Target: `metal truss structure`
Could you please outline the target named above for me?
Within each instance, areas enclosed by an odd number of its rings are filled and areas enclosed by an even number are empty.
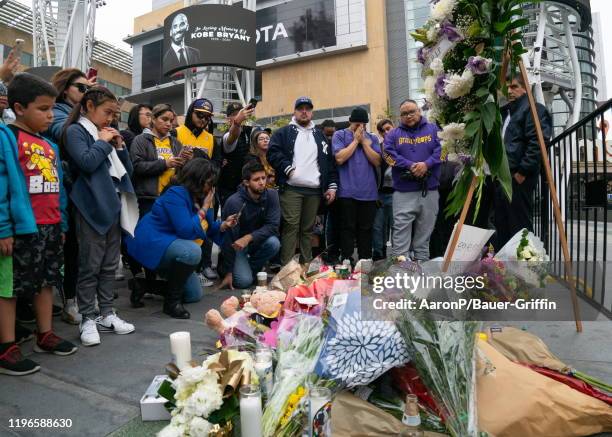
[[[523,15],[531,21],[524,31],[524,46],[530,51],[522,57],[528,71],[530,81],[534,86],[534,94],[538,102],[544,104],[551,110],[558,130],[562,130],[578,122],[584,112],[591,112],[595,108],[585,108],[585,103],[594,99],[594,92],[589,92],[589,84],[585,83],[585,75],[590,73],[582,66],[586,63],[592,63],[593,58],[589,56],[592,40],[589,36],[588,31],[591,22],[590,9],[585,1],[558,0],[525,5]]]
[[[33,36],[34,66],[51,65],[63,67],[76,67],[85,72],[89,68],[93,53],[96,9],[106,4],[103,0],[32,0],[32,7],[33,23],[32,32]]]

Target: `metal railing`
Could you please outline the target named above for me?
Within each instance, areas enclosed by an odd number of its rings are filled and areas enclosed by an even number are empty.
[[[612,124],[612,99],[595,111],[553,139],[549,151],[549,158],[556,187],[572,262],[573,272],[568,279],[574,283],[579,294],[588,302],[612,318],[612,268],[607,268],[607,262],[612,250],[612,227],[608,223],[612,218],[612,132],[605,129],[605,123]],[[535,194],[534,211],[534,230],[544,243],[553,264],[555,274],[564,275],[563,254],[550,200],[549,189],[543,174]]]

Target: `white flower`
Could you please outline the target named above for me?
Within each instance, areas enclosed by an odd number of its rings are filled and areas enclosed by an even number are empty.
[[[176,391],[175,395],[175,399],[180,400],[189,397],[197,385],[204,379],[206,375],[212,372],[201,366],[196,367],[188,367],[182,370],[178,378],[174,380],[172,384]]]
[[[407,258],[405,257],[407,256],[401,255],[397,257],[397,261],[400,262],[405,262]]]
[[[474,81],[474,76],[470,70],[464,70],[463,74],[460,76],[456,74],[450,75],[450,77],[445,80],[446,86],[445,84],[444,90],[448,97],[452,99],[456,99],[461,97],[469,93],[473,87]]]
[[[432,106],[427,113],[427,117],[428,121],[432,122],[436,122],[440,116],[440,112],[437,106],[432,105]]]
[[[433,42],[435,41],[438,33],[438,30],[436,26],[431,26],[427,31],[426,36],[428,41]]]
[[[204,419],[200,417],[194,417],[190,424],[189,432],[190,437],[207,437],[212,427],[211,423]]]
[[[463,139],[465,134],[465,123],[450,123],[444,126],[442,131],[438,133],[438,137],[442,140],[448,141],[459,140]]]
[[[215,379],[214,383],[203,383],[199,384],[195,391],[186,400],[177,401],[177,407],[182,408],[183,414],[190,416],[196,416],[207,417],[214,411],[220,408],[223,402],[221,390]]]
[[[455,8],[456,0],[440,0],[437,4],[433,5],[431,13],[431,18],[436,21],[441,22],[447,19],[451,18],[454,8]]]
[[[435,89],[435,85],[437,80],[437,76],[427,76],[424,81],[424,93],[428,101],[433,102],[437,97]]]
[[[182,437],[185,435],[187,435],[186,430],[182,427],[176,426],[172,424],[169,424],[160,431],[157,433],[157,437]]]
[[[434,58],[431,63],[430,66],[434,74],[434,76],[440,76],[443,72],[444,74],[444,68],[442,60],[439,58]]]
[[[532,258],[532,254],[530,250],[527,248],[525,248],[520,254],[520,258],[524,260],[528,260]]]
[[[446,160],[449,162],[460,162],[458,154],[453,152],[454,153],[448,153],[446,157]]]

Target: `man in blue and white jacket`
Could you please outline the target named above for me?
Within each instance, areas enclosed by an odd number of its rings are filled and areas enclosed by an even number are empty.
[[[276,131],[271,138],[267,158],[276,171],[277,182],[280,188],[280,200],[283,222],[281,238],[281,261],[283,265],[289,262],[295,253],[298,236],[300,243],[300,263],[309,262],[312,258],[311,235],[322,194],[328,204],[334,202],[338,184],[338,175],[331,148],[322,132],[317,129],[312,121],[313,111],[313,103],[309,97],[301,97],[296,100],[294,115],[290,124]]]

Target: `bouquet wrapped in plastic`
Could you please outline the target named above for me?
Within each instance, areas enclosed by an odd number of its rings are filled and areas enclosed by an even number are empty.
[[[476,436],[478,431],[475,398],[475,339],[481,323],[471,321],[433,321],[428,312],[420,310],[406,310],[399,313],[396,323],[398,329],[405,341],[421,380],[435,401],[448,432],[453,436]]]
[[[548,266],[549,258],[546,252],[542,241],[531,232],[526,229],[522,229],[509,240],[503,248],[499,250],[495,256],[496,260],[504,261],[507,271],[512,273],[532,287],[543,287],[548,273]]]
[[[277,354],[278,360],[275,372],[275,383],[270,397],[265,407],[262,422],[263,437],[294,436],[301,435],[303,427],[302,423],[305,412],[304,401],[305,388],[308,377],[313,370],[320,351],[323,333],[323,322],[320,317],[303,314],[286,314],[279,324],[277,335]]]
[[[403,364],[409,360],[409,355],[403,340],[393,322],[380,320],[362,320],[361,301],[361,295],[358,281],[340,281],[335,284],[333,296],[328,306],[328,322],[325,332],[320,356],[315,368],[315,373],[326,379],[334,380],[338,386],[348,388],[368,384],[392,368]],[[342,288],[343,284],[352,284],[347,293],[337,293],[336,289]]]

